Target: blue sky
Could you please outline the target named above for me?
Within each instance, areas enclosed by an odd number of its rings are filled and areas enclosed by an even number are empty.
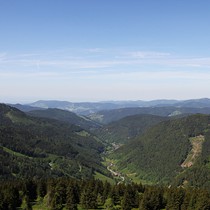
[[[20,0],[0,0],[0,102],[30,102],[41,99],[53,99],[73,101],[135,100],[149,100],[162,98],[171,99],[182,99],[210,97],[210,0],[131,0]]]

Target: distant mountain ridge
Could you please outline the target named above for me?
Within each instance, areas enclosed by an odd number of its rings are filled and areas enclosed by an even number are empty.
[[[71,102],[67,101],[49,100],[40,100],[33,103],[26,105],[33,107],[37,107],[46,109],[47,108],[56,108],[71,111],[76,113],[80,115],[87,115],[98,112],[104,110],[108,110],[124,108],[137,107],[164,107],[169,106],[180,107],[201,108],[203,108],[210,107],[210,99],[206,98],[201,98],[201,99],[179,100],[171,100],[163,99],[148,101],[136,100],[138,101],[115,101],[93,102]]]
[[[27,112],[35,110],[43,110],[46,108],[37,107],[28,105],[18,104],[8,104],[9,106],[19,109],[20,111]]]
[[[103,110],[88,116],[91,119],[97,122],[99,122],[103,124],[107,124],[111,122],[117,121],[125,117],[130,116],[142,114],[146,114],[159,116],[166,117],[173,117],[186,115],[197,114],[197,113],[204,114],[210,114],[210,107],[196,108],[191,107],[187,107],[163,106],[158,106],[154,107],[140,107],[124,108],[109,110]]]
[[[100,127],[101,126],[97,123],[88,119],[85,117],[79,116],[76,114],[72,112],[55,108],[47,108],[49,109],[39,110],[34,110],[27,112],[27,116],[28,115],[35,117],[53,119],[58,120],[64,122],[65,122],[76,125],[82,128],[87,130]]]

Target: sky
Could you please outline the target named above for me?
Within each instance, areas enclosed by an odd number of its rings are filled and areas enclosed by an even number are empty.
[[[205,0],[0,0],[0,102],[9,103],[27,103],[42,99],[43,100],[91,101],[122,100],[184,99],[197,98],[210,98],[210,0]]]

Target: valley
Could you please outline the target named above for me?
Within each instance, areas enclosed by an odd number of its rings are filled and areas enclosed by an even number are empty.
[[[202,166],[205,175],[208,170],[208,148],[204,145],[209,143],[209,129],[210,119],[209,115],[189,113],[195,108],[186,108],[188,111],[177,112],[177,116],[173,115],[174,110],[181,110],[177,107],[159,106],[156,103],[157,107],[131,108],[124,108],[108,110],[103,111],[103,117],[107,116],[104,123],[94,121],[87,116],[81,116],[68,111],[56,108],[29,110],[27,105],[27,112],[22,112],[15,108],[12,108],[6,105],[1,105],[1,143],[2,171],[7,171],[9,178],[26,176],[25,171],[28,166],[24,164],[30,164],[34,171],[31,175],[42,176],[47,173],[50,176],[71,176],[79,178],[84,177],[90,177],[96,174],[108,180],[112,179],[118,182],[129,182],[133,181],[151,184],[159,183],[166,184],[178,183],[182,176],[186,176],[198,166]],[[9,162],[9,166],[5,167],[4,159],[7,158]],[[13,165],[14,160],[22,163]],[[209,110],[205,103],[205,110]],[[61,106],[57,100],[56,105]],[[204,157],[204,153],[207,153],[207,157]],[[15,165],[21,165],[18,169]],[[41,164],[39,169],[37,164]],[[4,173],[0,175],[5,177]],[[204,182],[208,180],[207,176]],[[201,113],[204,109],[200,109]]]
[[[177,189],[181,187],[185,189],[191,188],[207,190],[210,186],[210,115],[202,113],[203,109],[200,109],[201,113],[190,113],[191,107],[185,112],[175,112],[179,115],[170,114],[174,113],[175,107],[139,108],[130,108],[106,110],[103,113],[104,121],[95,121],[89,116],[81,116],[74,113],[56,108],[43,109],[32,110],[24,112],[16,108],[4,104],[0,104],[0,179],[6,181],[24,180],[61,179],[89,180],[91,179],[100,180],[104,183],[109,183],[116,188],[122,186],[129,186],[135,183],[140,186],[145,185],[143,192],[138,191],[138,198],[142,194],[147,195],[147,186],[155,186],[164,186],[166,194],[168,188]],[[117,206],[122,206],[125,194],[124,189],[112,205]],[[107,196],[102,204],[98,203],[101,209],[105,209]],[[139,204],[133,205],[134,209],[139,205],[144,205],[142,199]],[[80,202],[77,207],[86,205]],[[116,192],[112,192],[113,199]],[[43,209],[43,200],[40,205]],[[38,202],[36,200],[35,210]]]

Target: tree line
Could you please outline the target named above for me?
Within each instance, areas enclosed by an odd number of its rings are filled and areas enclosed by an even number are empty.
[[[128,210],[136,209],[145,210],[157,210],[161,209],[172,210],[210,210],[210,192],[204,189],[188,188],[187,189],[180,187],[149,186],[140,184],[133,183],[127,184],[123,183],[112,185],[108,182],[101,182],[103,181],[93,179],[89,180],[79,180],[68,178],[57,178],[59,179],[37,180],[21,180],[1,182],[0,185],[0,210],[14,210],[18,209],[27,210],[32,210],[34,204],[40,204],[43,208],[51,210],[62,210],[92,209],[104,209],[113,210],[117,209]]]

